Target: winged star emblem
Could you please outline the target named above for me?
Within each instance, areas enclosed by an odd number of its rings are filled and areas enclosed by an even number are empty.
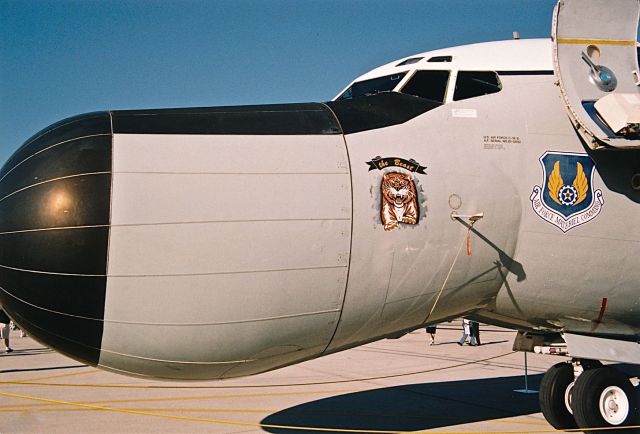
[[[587,196],[589,188],[588,180],[581,163],[577,161],[576,176],[572,184],[565,184],[560,171],[560,161],[556,161],[554,165],[553,170],[549,177],[548,186],[550,198],[559,205],[564,206],[574,206],[579,204],[584,201]]]
[[[533,211],[545,221],[559,228],[562,232],[566,232],[577,226],[583,225],[597,217],[605,203],[601,189],[594,189],[593,182],[595,164],[588,155],[576,153],[555,151],[547,151],[539,158],[542,168],[544,182],[540,185],[535,185],[530,196]],[[569,183],[562,177],[573,178],[573,182]]]

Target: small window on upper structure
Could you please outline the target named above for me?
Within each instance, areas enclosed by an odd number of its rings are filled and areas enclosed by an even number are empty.
[[[459,71],[458,74],[453,99],[456,101],[494,93],[499,92],[502,88],[502,86],[497,73],[489,71]]]
[[[456,83],[456,88],[453,94],[453,101],[459,101],[462,99],[466,99],[498,92],[502,91],[502,83],[500,83],[500,79],[496,73],[491,71],[459,71]]]
[[[417,71],[401,91],[403,93],[416,96],[438,102],[443,103],[445,98],[447,86],[449,78],[449,71],[437,70],[432,70],[428,71]]]
[[[416,63],[423,59],[423,57],[415,57],[404,60],[403,62],[402,62],[396,65],[397,66],[402,66]]]
[[[391,75],[362,81],[353,83],[345,92],[336,99],[338,100],[342,100],[374,95],[379,93],[392,91],[407,73],[400,73]]]
[[[429,59],[428,62],[452,62],[452,56],[434,56]]]

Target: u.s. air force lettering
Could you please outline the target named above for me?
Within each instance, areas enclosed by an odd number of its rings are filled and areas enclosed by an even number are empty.
[[[557,227],[564,232],[593,219],[600,213],[604,202],[601,190],[593,190],[594,163],[588,155],[582,154],[556,152],[548,151],[539,159],[542,165],[544,182],[543,187],[536,185],[530,197],[534,211],[544,220]]]

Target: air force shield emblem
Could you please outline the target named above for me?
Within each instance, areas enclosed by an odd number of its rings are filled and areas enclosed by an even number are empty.
[[[541,218],[557,227],[564,232],[593,219],[600,213],[604,202],[601,190],[593,190],[593,183],[594,163],[588,155],[582,154],[551,152],[546,152],[539,160],[542,166],[544,178],[543,186],[534,186],[530,199],[534,210]]]

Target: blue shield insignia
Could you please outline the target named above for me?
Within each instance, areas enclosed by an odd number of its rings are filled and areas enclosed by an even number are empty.
[[[601,190],[593,190],[594,163],[588,155],[584,154],[553,152],[547,152],[539,159],[542,166],[544,179],[543,187],[535,186],[530,199],[534,210],[540,217],[559,228],[565,232],[596,217],[599,213],[604,203]]]

